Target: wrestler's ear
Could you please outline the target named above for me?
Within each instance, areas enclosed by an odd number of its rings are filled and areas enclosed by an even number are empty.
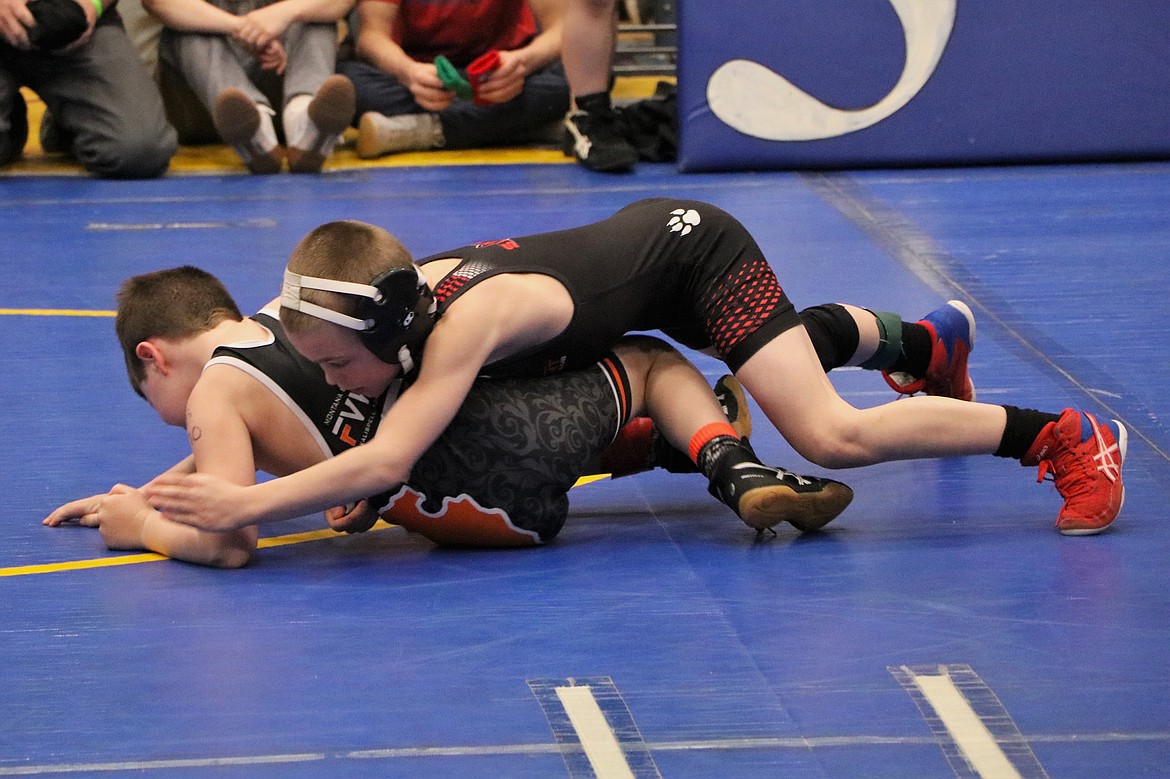
[[[164,374],[168,372],[170,367],[165,352],[157,344],[149,340],[140,342],[135,348],[135,355],[143,364],[146,369],[153,365]]]

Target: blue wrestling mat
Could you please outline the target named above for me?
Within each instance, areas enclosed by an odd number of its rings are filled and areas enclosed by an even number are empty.
[[[680,175],[667,165],[643,165],[632,177],[598,177],[572,164],[364,170],[305,177],[176,177],[142,183],[46,178],[6,179],[0,194],[6,277],[0,296],[0,336],[11,367],[0,391],[0,492],[7,508],[0,541],[0,776],[305,777],[1129,777],[1165,775],[1170,755],[1170,535],[1170,410],[1167,320],[1170,164],[816,174],[783,173]],[[475,241],[583,224],[646,195],[708,199],[740,218],[756,236],[797,307],[838,300],[917,316],[956,296],[972,305],[980,331],[970,367],[982,401],[1056,409],[1074,405],[1125,421],[1130,431],[1125,511],[1101,536],[1064,538],[1051,527],[1061,500],[1032,470],[991,457],[890,464],[835,473],[857,491],[853,505],[823,533],[759,538],[706,492],[702,477],[656,472],[574,488],[568,525],[549,547],[516,551],[441,550],[394,527],[346,538],[324,531],[319,516],[266,527],[257,562],[239,571],[217,571],[140,554],[107,552],[96,530],[39,524],[56,505],[124,482],[139,485],[186,454],[183,431],[165,428],[128,386],[109,315],[116,286],[129,275],[190,262],[219,275],[249,312],[276,296],[288,253],[306,231],[327,219],[358,218],[385,226],[419,256]],[[892,399],[879,375],[846,370],[832,375],[846,401],[864,407]],[[757,413],[753,442],[765,461],[819,473],[792,452]],[[688,352],[712,382],[723,372],[716,361]]]

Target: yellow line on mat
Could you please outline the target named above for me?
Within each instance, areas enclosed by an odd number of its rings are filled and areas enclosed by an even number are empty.
[[[114,317],[116,312],[108,310],[91,310],[55,309],[9,308],[0,308],[0,315],[21,316],[63,316],[86,317]]]
[[[23,566],[0,568],[0,577],[7,577],[106,567],[150,562],[171,559],[163,555],[151,553],[111,557]],[[262,549],[338,537],[343,535],[330,529],[316,530],[259,539],[257,546]],[[394,526],[379,520],[371,530],[383,530]]]
[[[152,553],[146,553],[81,560],[0,568],[0,578],[109,567],[159,561],[171,559],[163,555]],[[323,529],[258,539],[257,549],[271,548],[339,537],[341,534],[330,529]],[[580,477],[573,487],[580,486],[609,477],[609,474],[595,474]],[[384,530],[395,526],[380,520],[373,526],[372,531]]]
[[[259,549],[270,548],[301,543],[330,538],[335,538],[342,534],[330,529],[317,530],[259,539],[257,545]],[[371,530],[383,530],[393,526],[379,520]]]
[[[7,577],[39,574],[73,570],[107,567],[149,562],[168,559],[162,555],[149,553],[85,560],[0,568],[0,577]]]

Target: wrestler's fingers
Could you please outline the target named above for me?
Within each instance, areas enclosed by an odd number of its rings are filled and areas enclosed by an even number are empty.
[[[187,491],[180,487],[156,484],[145,490],[145,494],[151,507],[163,513],[168,518],[182,522],[191,510],[191,506]]]
[[[158,477],[142,489],[152,506],[161,510],[163,506],[178,507],[189,494],[184,477],[177,477],[164,475]]]
[[[326,510],[324,516],[327,522],[331,524],[333,521],[338,520],[349,514],[356,506],[355,502],[341,506],[336,506]]]
[[[100,509],[104,494],[71,501],[59,507],[41,521],[44,526],[58,526],[63,523],[72,520],[77,520],[84,526],[97,526],[96,516]],[[87,516],[91,521],[87,522]]]
[[[336,515],[328,520],[330,527],[337,532],[354,533],[367,532],[377,521],[377,515],[369,509],[369,504],[367,500],[362,500],[354,504],[350,504],[344,514]]]

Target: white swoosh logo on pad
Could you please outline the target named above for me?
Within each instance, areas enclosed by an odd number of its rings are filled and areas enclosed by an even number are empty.
[[[713,73],[707,84],[707,101],[713,113],[727,125],[750,136],[774,141],[802,141],[837,137],[874,125],[901,109],[922,89],[935,70],[949,39],[954,23],[957,0],[890,0],[902,26],[906,45],[906,61],[901,76],[890,93],[876,104],[860,110],[843,110],[827,105],[765,66],[749,60],[739,59],[726,62]]]

